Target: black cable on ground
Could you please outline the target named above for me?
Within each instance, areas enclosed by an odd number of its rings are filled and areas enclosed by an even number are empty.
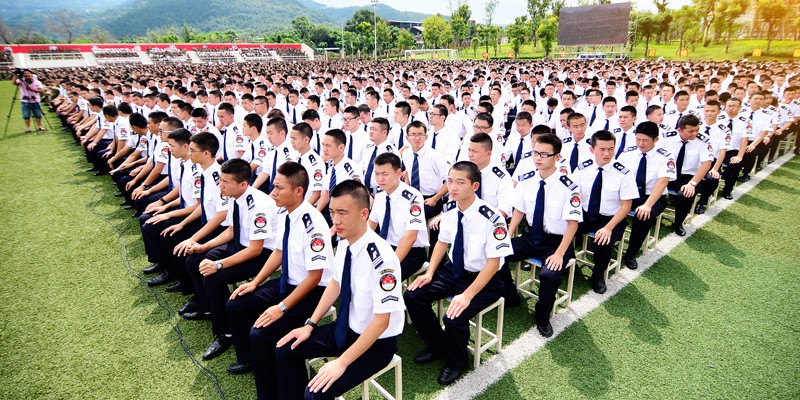
[[[98,195],[97,200],[88,204],[87,209],[98,218],[112,228],[117,233],[117,239],[120,244],[125,267],[127,272],[144,284],[158,304],[165,312],[167,316],[166,321],[178,336],[181,347],[201,374],[203,374],[214,387],[221,399],[227,399],[218,382],[217,376],[196,359],[192,353],[185,339],[179,326],[180,318],[164,297],[162,292],[153,287],[147,286],[145,278],[132,265],[128,250],[128,241],[124,234],[133,226],[133,221],[129,220],[123,230],[113,223],[109,217],[102,214],[95,209],[106,199],[106,193],[99,188],[99,184],[90,185],[85,181],[63,181],[62,184],[87,187]],[[79,160],[73,163],[76,171],[71,177],[76,178],[86,177],[81,169]],[[55,134],[61,134],[62,130],[56,130]]]

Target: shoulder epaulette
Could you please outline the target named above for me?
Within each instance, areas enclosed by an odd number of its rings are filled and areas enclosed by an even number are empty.
[[[615,162],[612,166],[623,174],[625,174],[629,173],[629,169],[628,169],[622,164],[618,162]]]
[[[345,162],[344,165],[345,170],[349,173],[352,174],[353,170],[352,166],[348,163],[350,162]]]
[[[498,167],[496,166],[492,168],[492,172],[499,178],[501,178],[501,179],[505,177],[505,173]]]
[[[307,213],[302,216],[302,220],[306,229],[307,233],[310,233],[314,228],[313,222],[310,214],[308,213]]]
[[[572,141],[573,140],[571,136],[563,139],[562,138],[562,143],[568,143]]]
[[[252,209],[255,206],[254,201],[252,194],[251,194],[246,197],[246,201],[248,208],[248,209]]]
[[[478,208],[479,213],[491,221],[495,215],[494,211],[491,210],[490,207],[486,206],[487,205],[483,205]]]
[[[381,255],[376,244],[374,243],[369,243],[367,246],[367,252],[372,262],[373,269],[379,268],[383,263]]]
[[[577,189],[577,185],[575,183],[571,181],[567,175],[563,175],[558,179],[570,190],[575,190]]]
[[[721,120],[725,119],[725,115],[719,115],[717,119],[720,120]]]
[[[517,181],[521,182],[526,180],[534,176],[535,176],[536,171],[532,171],[528,172],[519,176],[519,180]]]
[[[739,120],[744,121],[742,122],[747,122],[748,118],[747,118],[744,116],[739,116]]]
[[[410,201],[412,201],[414,198],[414,194],[407,190],[403,190],[402,195],[402,197]]]
[[[655,151],[660,154],[664,156],[665,157],[670,157],[671,155],[666,149],[662,148],[659,148]]]
[[[579,165],[577,169],[581,170],[590,166],[593,165],[594,161],[590,159],[588,160],[586,160]]]
[[[312,166],[316,165],[317,164],[317,160],[314,156],[313,154],[309,154],[308,159]]]
[[[449,211],[455,208],[456,208],[456,201],[454,200],[445,204],[444,209],[445,212]]]
[[[620,128],[615,128],[613,131],[613,133],[617,133],[622,132],[622,129]]]
[[[669,131],[671,132],[666,132],[664,133],[664,137],[672,137],[676,135],[677,135],[677,131]]]
[[[532,151],[530,151],[523,154],[522,155],[520,159],[521,160],[528,158],[530,158],[532,155]]]

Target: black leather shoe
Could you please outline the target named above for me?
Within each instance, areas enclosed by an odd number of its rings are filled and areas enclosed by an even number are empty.
[[[544,325],[536,324],[537,329],[542,336],[546,338],[550,338],[553,334],[553,330],[552,325],[548,322]]]
[[[634,270],[638,268],[638,262],[636,258],[632,258],[624,257],[624,262],[627,268],[633,270]]]
[[[141,271],[145,274],[151,274],[156,273],[162,271],[163,268],[158,263],[154,263]]]
[[[427,364],[431,363],[435,361],[440,357],[433,353],[427,349],[415,355],[413,359],[414,363],[419,364]]]
[[[232,343],[231,338],[229,338],[224,335],[220,335],[215,337],[211,344],[202,355],[202,359],[207,361],[217,357],[222,354],[230,347]]]
[[[139,218],[142,214],[141,212],[137,211],[133,213],[131,217],[134,218]]]
[[[192,312],[186,312],[181,316],[185,319],[190,320],[210,320],[211,314],[210,312],[190,311]]]
[[[178,314],[182,316],[187,313],[194,312],[196,311],[195,305],[194,298],[192,298],[183,305],[178,311]]]
[[[756,172],[760,172],[763,168],[760,164],[759,165],[755,167],[755,170]]]
[[[98,171],[94,173],[94,176],[101,176],[107,174],[101,171]]]
[[[127,200],[125,200],[123,201],[118,205],[125,207],[123,206],[128,206],[129,204]]]
[[[238,375],[248,373],[252,371],[252,365],[248,363],[241,363],[237,362],[227,367],[227,373],[234,375]]]
[[[176,283],[168,286],[164,289],[168,292],[174,293],[175,292],[183,292],[184,288],[183,284],[180,281]]]
[[[172,279],[168,272],[164,271],[160,273],[155,277],[147,281],[147,285],[151,287],[162,285],[166,284],[167,283],[172,280]]]
[[[124,193],[118,191],[118,192],[113,195],[116,197],[123,197],[124,195]]]
[[[97,171],[97,169],[93,167],[86,169],[86,172],[93,172]]]
[[[727,194],[723,196],[723,198],[729,200],[733,200],[733,198],[732,194]]]
[[[686,235],[686,229],[681,226],[677,226],[673,224],[673,230],[677,235],[682,237]]]
[[[449,368],[450,367],[445,367],[440,374],[437,380],[440,385],[449,385],[456,381],[461,375],[461,370],[457,370]]]
[[[530,271],[531,269],[531,264],[524,262],[521,267],[522,270],[525,271]]]
[[[695,214],[704,214],[706,210],[706,206],[698,204],[695,208]]]
[[[744,183],[750,181],[751,178],[750,175],[743,175],[737,180],[740,182]]]
[[[604,281],[599,279],[592,283],[592,288],[595,293],[600,294],[604,294],[606,291],[606,285]]]
[[[134,208],[134,206],[129,204],[127,204],[123,206],[123,209],[128,210],[133,210]]]

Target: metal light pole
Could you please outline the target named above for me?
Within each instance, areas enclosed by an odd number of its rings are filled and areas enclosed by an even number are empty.
[[[377,62],[377,15],[376,10],[378,2],[378,0],[370,0],[372,4],[373,8],[374,24],[374,44],[373,57]]]

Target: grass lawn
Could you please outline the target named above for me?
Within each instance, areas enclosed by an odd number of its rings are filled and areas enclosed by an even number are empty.
[[[788,40],[782,41],[776,40],[772,42],[770,54],[766,54],[767,40],[732,40],[729,52],[725,54],[725,43],[713,44],[706,47],[700,45],[693,49],[689,46],[689,57],[679,57],[679,41],[674,41],[668,44],[656,44],[651,41],[650,48],[656,50],[656,58],[661,57],[670,60],[708,60],[717,61],[732,60],[737,61],[744,57],[752,61],[763,60],[800,61],[798,58],[792,58],[794,49],[800,48],[800,41],[792,41]],[[534,48],[533,43],[528,43],[521,48],[518,57],[523,58],[541,58],[545,55],[541,44]],[[474,55],[472,48],[461,49],[461,59],[481,59],[486,47],[480,46]],[[505,44],[500,46],[496,57],[493,49],[490,45],[488,52],[491,58],[508,58],[508,53],[512,51],[511,44]],[[645,43],[638,43],[634,48],[631,59],[642,59],[645,54]],[[754,48],[762,48],[763,57],[751,57]]]
[[[24,134],[18,103],[13,110],[8,134],[0,138],[0,224],[3,228],[0,276],[0,381],[5,399],[220,398],[216,385],[230,400],[255,397],[251,375],[229,376],[224,368],[235,360],[232,351],[208,363],[198,359],[211,340],[210,323],[183,321],[174,312],[185,300],[182,296],[149,289],[135,274],[147,265],[137,222],[118,206],[110,179],[86,173],[82,152],[51,118],[52,131],[39,134]],[[491,399],[552,397],[635,397],[656,398],[699,397],[700,390],[708,390],[708,397],[798,397],[800,351],[797,328],[800,319],[791,295],[798,289],[798,252],[792,226],[780,222],[797,219],[799,213],[791,206],[797,197],[800,161],[792,161],[658,264],[641,279],[567,331],[482,395]],[[423,346],[409,325],[400,341],[406,399],[429,399],[441,390],[435,379],[442,365],[415,366],[410,359]],[[504,343],[509,343],[531,328],[533,302],[524,307],[506,310]],[[9,82],[0,82],[0,111],[7,113],[13,88]],[[576,298],[589,289],[583,273],[576,275]]]

